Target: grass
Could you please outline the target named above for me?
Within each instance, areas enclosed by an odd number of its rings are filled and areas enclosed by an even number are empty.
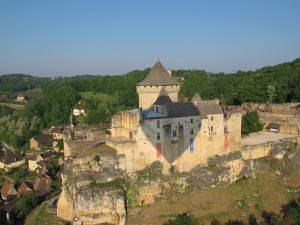
[[[24,225],[41,225],[41,224],[45,225],[64,224],[69,224],[57,217],[55,213],[53,213],[53,214],[46,211],[46,209],[47,205],[45,201],[44,203],[38,206],[26,217]]]
[[[26,106],[21,104],[7,103],[0,103],[0,105],[5,105],[10,108],[14,110],[19,110],[24,108]]]
[[[156,224],[162,224],[166,221],[163,215],[177,215],[188,211],[198,219],[200,223],[210,225],[210,223],[213,219],[217,219],[223,223],[229,220],[234,220],[238,219],[248,223],[248,216],[252,214],[257,218],[258,222],[261,221],[261,213],[263,210],[280,214],[281,206],[297,196],[299,196],[299,193],[288,193],[286,188],[281,182],[279,177],[273,176],[267,173],[259,173],[256,179],[250,178],[243,178],[225,188],[213,188],[204,190],[196,189],[190,194],[177,194],[177,200],[172,203],[164,199],[158,199],[156,203],[147,206],[146,211],[145,209],[141,215],[128,216],[128,225],[133,224],[143,224],[147,225],[154,224],[143,218],[156,218]]]
[[[119,189],[123,189],[124,183],[124,182],[121,178],[117,178],[111,181],[104,183],[96,183],[96,181],[91,177],[90,187],[93,188],[106,188]]]
[[[159,218],[168,219],[177,217],[176,216],[176,214],[163,214],[159,216]]]
[[[113,101],[113,96],[103,93],[97,92],[80,92],[79,94],[81,95],[83,99],[87,100],[93,98],[99,99],[103,105],[106,103],[112,103]]]

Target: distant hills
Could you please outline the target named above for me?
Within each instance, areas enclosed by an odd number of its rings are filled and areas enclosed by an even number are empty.
[[[300,58],[293,61],[280,64],[273,66],[267,66],[255,71],[239,71],[230,74],[220,73],[212,73],[202,70],[176,70],[172,71],[173,75],[182,85],[180,94],[181,100],[190,99],[195,92],[199,92],[203,99],[224,98],[228,104],[240,104],[247,101],[262,102],[266,102],[267,98],[266,89],[269,84],[275,86],[275,96],[273,100],[276,103],[300,101]],[[42,88],[50,84],[54,84],[58,85],[63,83],[68,85],[79,92],[91,91],[94,92],[100,92],[112,95],[117,92],[125,105],[137,105],[137,97],[135,88],[135,84],[142,80],[151,69],[148,68],[144,70],[136,70],[120,76],[92,76],[86,75],[61,78],[53,80],[46,78],[35,77],[30,75],[18,74],[4,75],[0,76],[0,92],[21,92],[36,88]]]

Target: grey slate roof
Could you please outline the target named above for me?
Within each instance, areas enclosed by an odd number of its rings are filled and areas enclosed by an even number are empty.
[[[143,118],[147,119],[154,118],[165,118],[166,116],[166,115],[159,113],[154,112],[151,110],[143,110],[142,113]]]
[[[169,103],[165,104],[166,109],[167,113],[167,117],[173,118],[176,117],[182,117],[195,116],[199,116],[200,114],[197,108],[194,104],[187,102],[177,102],[175,103]]]
[[[214,101],[199,101],[197,105],[201,115],[201,118],[204,119],[208,118],[207,115],[222,114],[223,114],[222,108]]]
[[[172,101],[169,96],[164,87],[162,87],[162,88],[157,99],[154,104],[155,105],[163,105],[167,103],[172,103]]]
[[[144,80],[138,83],[137,86],[151,86],[151,85],[156,86],[160,86],[167,85],[165,86],[174,85],[179,85],[179,83],[172,79],[172,78],[162,65],[159,60],[158,60]]]
[[[269,129],[279,129],[281,125],[281,124],[270,123],[267,127]]]

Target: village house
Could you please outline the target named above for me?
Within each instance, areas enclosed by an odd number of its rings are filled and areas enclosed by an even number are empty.
[[[18,188],[18,194],[21,196],[25,196],[33,193],[33,183],[28,181],[26,181],[22,183],[21,184]]]
[[[106,143],[109,146],[116,149],[118,154],[119,167],[130,173],[142,169],[157,160],[162,162],[164,173],[175,171],[189,171],[197,165],[207,163],[207,159],[212,156],[226,154],[235,151],[240,150],[241,134],[241,117],[240,113],[231,113],[225,115],[217,100],[202,100],[198,93],[195,94],[191,102],[178,102],[178,94],[180,90],[180,84],[172,78],[171,71],[166,71],[160,61],[158,60],[144,80],[137,84],[136,88],[139,96],[139,108],[126,111],[119,112],[113,116],[111,124],[110,135],[107,136]]]
[[[74,108],[73,111],[73,115],[78,116],[82,115],[86,115],[85,109],[79,108]]]
[[[39,166],[38,162],[44,161],[56,155],[55,153],[51,151],[48,151],[44,153],[31,155],[32,156],[28,157],[28,168],[31,172],[32,171],[36,170]]]
[[[1,189],[1,196],[3,200],[8,201],[16,197],[18,194],[17,190],[15,189],[14,184],[10,182],[7,180],[6,179]]]
[[[63,139],[64,129],[63,127],[55,127],[52,132],[53,136],[53,139],[56,140],[61,140]]]
[[[52,135],[44,134],[41,135],[36,137],[31,138],[30,141],[30,149],[41,150],[41,147],[44,146],[52,147],[53,139]]]
[[[8,202],[4,202],[6,203],[0,208],[4,211],[6,219],[6,221],[10,224],[12,224],[13,221],[11,221],[15,219],[13,218],[11,218],[11,214],[14,208],[14,207],[20,199],[20,196],[17,196],[17,197]]]
[[[7,170],[13,168],[18,167],[25,163],[25,159],[23,157],[22,152],[18,151],[11,151],[13,152],[9,152],[4,156],[0,159],[0,168]]]
[[[25,96],[23,94],[19,94],[16,99],[16,101],[17,101],[21,102],[25,100]]]

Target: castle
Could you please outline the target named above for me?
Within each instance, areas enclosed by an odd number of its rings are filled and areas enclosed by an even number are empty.
[[[207,159],[212,156],[226,154],[235,151],[240,150],[241,144],[241,113],[235,112],[225,115],[217,100],[203,101],[197,92],[190,102],[178,102],[178,94],[180,90],[180,84],[172,78],[171,71],[167,71],[158,60],[144,80],[136,85],[137,92],[139,95],[139,108],[126,111],[119,112],[113,116],[111,126],[111,133],[106,140],[107,145],[117,150],[118,156],[119,167],[129,173],[145,168],[148,165],[158,160],[162,162],[164,174],[175,170],[180,172],[189,171],[197,165],[207,163]]]

